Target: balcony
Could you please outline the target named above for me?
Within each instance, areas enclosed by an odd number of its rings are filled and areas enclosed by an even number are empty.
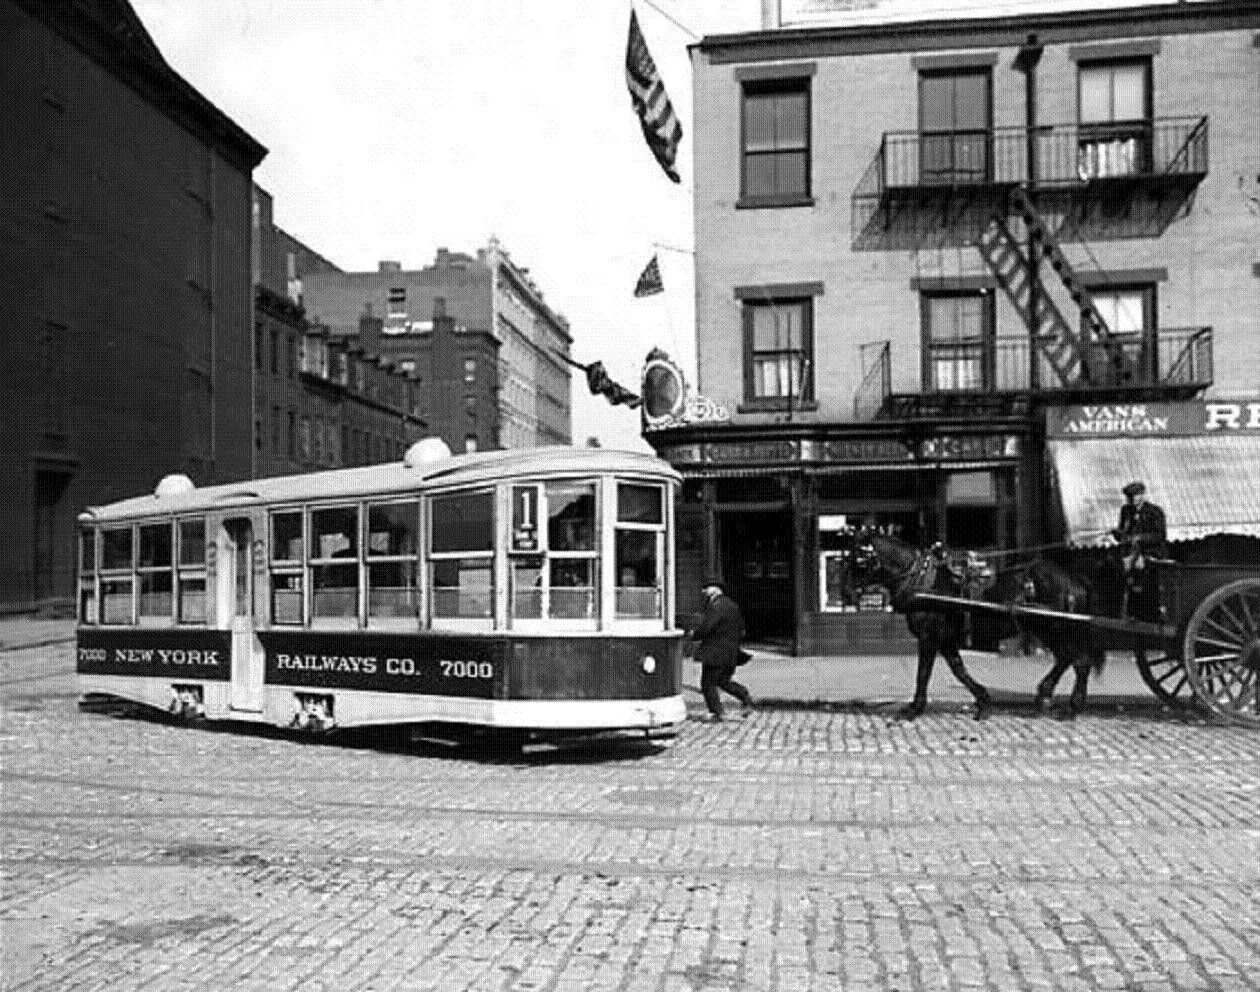
[[[923,360],[924,387],[919,393],[899,394],[891,393],[891,352],[887,344],[864,346],[864,378],[855,398],[854,415],[857,420],[949,416],[1008,415],[1027,408],[1028,400],[1036,398],[1057,403],[1086,402],[1106,396],[1153,400],[1186,399],[1198,394],[1213,382],[1212,328],[1161,329],[1156,336],[1114,334],[1126,358],[1121,374],[1100,343],[1087,345],[1081,380],[1069,383],[1058,382],[1051,362],[1024,336],[998,336],[991,344],[967,343],[929,346]]]
[[[1162,231],[1184,206],[1189,195],[1208,172],[1208,117],[1185,117],[1095,125],[1068,124],[939,133],[885,132],[878,151],[851,196],[854,248],[918,247],[926,243],[965,243],[975,237],[995,211],[1007,214],[1006,193],[1013,186],[1025,184],[1032,195],[1074,215],[1076,225],[1097,236],[1104,223],[1109,236],[1148,236]]]

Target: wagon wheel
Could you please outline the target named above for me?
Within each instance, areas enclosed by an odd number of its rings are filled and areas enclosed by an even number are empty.
[[[1260,727],[1260,580],[1250,578],[1233,582],[1216,589],[1201,602],[1190,618],[1185,635],[1184,652],[1187,675],[1198,700],[1215,713],[1233,720]]]
[[[1135,660],[1142,679],[1155,695],[1168,706],[1187,706],[1195,696],[1182,658],[1174,653],[1170,653],[1164,646],[1154,645],[1135,652]]]

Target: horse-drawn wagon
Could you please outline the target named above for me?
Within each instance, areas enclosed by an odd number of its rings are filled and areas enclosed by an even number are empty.
[[[1170,704],[1196,703],[1223,718],[1260,727],[1260,565],[1159,563],[1163,607],[1157,623],[1132,619],[1121,610],[1114,616],[1091,607],[1091,588],[1069,570],[1040,560],[1002,570],[984,593],[968,587],[963,568],[941,568],[926,580],[924,564],[932,555],[878,535],[866,540],[871,559],[894,591],[894,601],[920,642],[920,670],[912,716],[922,711],[932,661],[939,650],[958,677],[973,692],[979,709],[987,705],[987,693],[967,676],[957,651],[970,630],[997,630],[1000,635],[1031,634],[1047,645],[1056,658],[1056,670],[1038,688],[1038,699],[1053,691],[1055,680],[1070,666],[1076,668],[1079,690],[1073,693],[1073,712],[1083,704],[1089,667],[1098,670],[1107,652],[1132,653],[1144,681],[1159,698]]]

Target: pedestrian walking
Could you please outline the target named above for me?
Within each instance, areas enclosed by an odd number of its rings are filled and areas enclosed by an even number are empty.
[[[694,656],[701,666],[701,689],[708,711],[708,722],[721,722],[724,714],[720,691],[724,691],[740,701],[745,711],[753,709],[752,697],[747,688],[735,681],[733,677],[741,659],[740,643],[744,630],[742,615],[737,604],[726,592],[724,583],[710,577],[702,582],[703,607],[692,623],[689,635],[700,642]]]

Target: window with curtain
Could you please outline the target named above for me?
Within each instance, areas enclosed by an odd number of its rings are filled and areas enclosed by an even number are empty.
[[[991,377],[989,370],[992,363],[989,305],[987,293],[925,294],[922,305],[924,328],[926,389],[937,391],[970,391],[988,388]]]
[[[1149,171],[1151,136],[1150,105],[1150,61],[1145,59],[1111,62],[1081,63],[1078,70],[1079,128],[1078,171],[1082,179],[1106,178]]]
[[[771,204],[778,200],[799,201],[810,196],[810,94],[808,78],[747,81],[743,84],[741,201],[753,204],[762,203]]]
[[[745,399],[752,401],[769,401],[772,406],[788,408],[790,404],[812,400],[812,362],[813,356],[812,299],[756,300],[744,300],[745,369]]]

